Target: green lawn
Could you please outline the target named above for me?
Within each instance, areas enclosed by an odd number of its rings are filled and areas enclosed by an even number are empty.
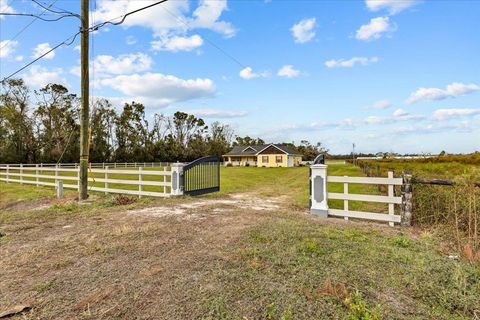
[[[153,318],[163,315],[172,319],[380,319],[473,319],[480,313],[480,265],[447,257],[460,254],[427,231],[366,223],[346,222],[340,219],[320,219],[305,214],[308,206],[308,168],[221,168],[221,193],[195,198],[156,199],[145,197],[139,202],[127,206],[115,204],[111,195],[98,194],[86,205],[79,205],[75,201],[53,202],[51,206],[33,210],[54,194],[54,189],[0,182],[0,275],[0,312],[9,307],[27,302],[32,303],[34,309],[18,318],[76,318],[80,319]],[[233,208],[214,202],[238,193],[249,194],[256,201],[275,198],[283,205],[270,211],[256,211],[243,204]],[[189,219],[130,214],[126,209],[167,207],[171,210],[186,203],[194,204],[203,201],[208,205],[190,207]],[[333,165],[328,167],[330,175],[360,176],[359,168],[349,165]],[[358,185],[349,189],[355,192],[378,193],[376,186]],[[330,184],[329,191],[343,191],[342,184]],[[12,202],[26,205],[12,207]]]

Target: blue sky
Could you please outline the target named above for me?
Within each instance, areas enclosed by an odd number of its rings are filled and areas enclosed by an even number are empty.
[[[163,4],[128,17],[123,25],[105,27],[93,34],[91,42],[91,95],[110,98],[120,108],[123,102],[133,100],[144,103],[150,116],[156,112],[170,114],[178,110],[194,113],[209,122],[218,120],[232,125],[238,135],[259,136],[270,142],[321,142],[334,153],[350,152],[353,142],[363,152],[391,151],[400,152],[472,152],[480,148],[480,1],[398,1],[378,0],[356,1],[197,1],[171,0]],[[74,18],[66,18],[56,22],[36,21],[20,35],[12,39],[33,18],[8,16],[0,19],[0,75],[2,79],[33,59],[78,31],[78,21]],[[60,48],[20,74],[35,89],[51,81],[61,82],[74,92],[79,90],[79,39],[73,45]],[[96,23],[115,18],[156,1],[124,0],[91,0],[92,18]],[[0,12],[40,12],[44,10],[27,0],[0,0]],[[46,6],[54,3],[52,8],[79,12],[79,2],[71,0],[41,0]]]

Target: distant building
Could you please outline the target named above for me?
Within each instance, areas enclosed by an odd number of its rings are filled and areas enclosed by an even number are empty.
[[[275,167],[290,167],[299,166],[303,156],[298,152],[289,147],[279,144],[264,144],[266,145],[244,146],[236,146],[229,152],[223,156],[226,165],[239,166]]]

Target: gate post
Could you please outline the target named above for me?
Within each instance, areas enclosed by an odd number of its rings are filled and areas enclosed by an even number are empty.
[[[184,176],[183,171],[185,164],[181,163],[173,163],[175,164],[171,164],[171,170],[172,174],[171,179],[171,195],[178,196],[183,195],[184,193]]]
[[[321,164],[315,164],[310,166],[310,171],[311,175],[310,180],[310,200],[311,204],[310,209],[310,213],[325,218],[328,216],[327,188],[327,165]]]
[[[412,175],[408,174],[403,174],[402,196],[401,213],[401,226],[411,226],[412,212],[412,199],[413,195],[412,188]]]

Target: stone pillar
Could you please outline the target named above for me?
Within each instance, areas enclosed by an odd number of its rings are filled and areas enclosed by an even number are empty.
[[[327,188],[327,165],[321,164],[316,164],[309,167],[311,172],[310,181],[310,198],[311,202],[310,213],[325,218],[328,216]]]
[[[183,167],[186,165],[182,163],[173,163],[171,166],[172,175],[171,178],[171,195],[178,196],[183,195],[184,193],[184,182]]]

